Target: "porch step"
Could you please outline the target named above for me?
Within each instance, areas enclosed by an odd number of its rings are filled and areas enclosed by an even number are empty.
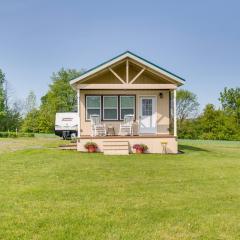
[[[60,145],[59,148],[62,150],[77,150],[77,144],[68,144],[64,145]]]
[[[103,141],[103,151],[105,155],[128,155],[129,153],[129,142],[127,141],[118,141],[112,140],[114,141]]]

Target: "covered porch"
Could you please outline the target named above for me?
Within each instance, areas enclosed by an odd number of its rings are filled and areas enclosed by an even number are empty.
[[[125,154],[134,153],[133,144],[146,144],[148,147],[148,153],[178,153],[176,114],[176,89],[167,90],[165,89],[153,90],[149,89],[141,90],[134,90],[134,92],[130,90],[123,92],[124,96],[129,96],[133,93],[135,94],[135,107],[134,112],[135,118],[133,124],[133,135],[119,135],[119,127],[123,121],[109,121],[102,119],[102,123],[106,126],[106,136],[92,136],[91,129],[91,124],[86,117],[87,112],[86,105],[86,100],[88,96],[96,96],[95,94],[95,90],[92,90],[89,95],[89,91],[78,89],[79,103],[79,113],[81,121],[78,130],[78,140],[77,147],[78,151],[87,151],[84,147],[85,143],[90,142],[95,142],[98,146],[98,151],[107,154]],[[109,93],[105,90],[97,91],[103,94],[102,99]],[[115,91],[111,90],[111,96],[115,96]],[[150,111],[150,113],[146,112],[144,116],[143,109],[145,107],[144,111]],[[121,94],[122,90],[118,90],[118,94]],[[115,130],[110,132],[109,133],[109,128]],[[143,103],[148,105],[144,107]]]
[[[176,103],[176,90],[174,89],[169,90],[161,89],[130,90],[111,90],[111,94],[106,90],[84,90],[78,89],[78,112],[79,116],[78,137],[92,135],[90,116],[92,112],[100,116],[101,121],[106,127],[106,135],[114,135],[116,136],[120,135],[119,130],[124,118],[124,111],[129,111],[126,113],[134,115],[133,130],[133,136],[152,135],[156,135],[160,136],[169,135],[177,137]],[[109,133],[109,128],[113,128],[113,133]],[[108,107],[106,102],[110,103],[111,107]],[[110,118],[105,117],[108,114]],[[125,109],[123,105],[125,105]]]
[[[176,86],[167,86],[171,89],[166,89],[161,86],[150,86],[146,84],[144,89],[128,89],[124,90],[120,89],[112,89],[112,86],[104,85],[104,89],[95,90],[97,84],[90,86],[94,89],[81,89],[81,85],[78,91],[78,106],[79,118],[77,151],[87,151],[83,146],[88,142],[95,142],[98,146],[98,151],[111,155],[125,155],[136,152],[132,147],[136,144],[144,144],[148,146],[148,153],[169,154],[174,153],[178,153],[177,134],[176,107]],[[121,119],[123,105],[129,108],[128,110],[134,115],[133,128],[132,134],[121,135],[120,131],[120,127],[124,119],[124,115]],[[100,116],[101,122],[106,127],[106,133],[102,136],[93,136],[91,126],[90,115],[92,111]],[[114,116],[114,110],[116,119],[106,119],[107,112]],[[110,102],[110,106],[106,105]]]

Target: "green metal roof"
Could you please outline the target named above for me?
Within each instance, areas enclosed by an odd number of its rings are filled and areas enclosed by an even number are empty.
[[[182,81],[186,81],[186,80],[179,76],[161,67],[160,66],[153,63],[149,61],[144,58],[141,57],[136,54],[131,52],[132,51],[126,51],[122,53],[102,63],[88,70],[79,76],[83,77],[86,74],[102,66],[103,65],[107,64],[107,63],[112,61],[128,53],[129,54],[130,54],[154,66],[161,70],[166,72],[182,80]],[[73,78],[72,80],[74,80]]]
[[[139,58],[148,63],[160,69],[161,70],[162,70],[180,79],[184,81],[186,81],[185,79],[167,70],[161,67],[160,66],[153,63],[144,58],[141,57],[129,51],[127,51],[124,53],[122,54],[129,53],[133,55],[138,58]]]

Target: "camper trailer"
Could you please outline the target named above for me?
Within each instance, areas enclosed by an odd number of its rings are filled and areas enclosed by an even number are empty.
[[[55,135],[62,137],[64,139],[70,139],[77,136],[78,122],[78,113],[74,112],[65,112],[63,113],[56,113],[55,122]]]

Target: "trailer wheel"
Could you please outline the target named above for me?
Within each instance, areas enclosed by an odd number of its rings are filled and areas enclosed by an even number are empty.
[[[63,136],[63,140],[67,140],[68,135],[68,131],[63,131],[62,138]]]
[[[75,139],[77,137],[76,133],[71,133],[71,139]]]

